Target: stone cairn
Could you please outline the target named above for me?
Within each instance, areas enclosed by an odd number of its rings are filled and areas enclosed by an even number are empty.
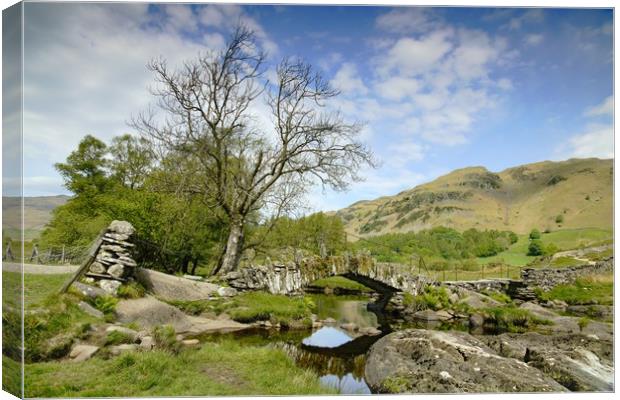
[[[85,275],[85,281],[88,283],[95,283],[105,291],[110,294],[115,295],[119,287],[124,283],[133,279],[134,273],[137,266],[136,261],[132,258],[131,253],[134,246],[130,241],[135,231],[134,227],[128,222],[124,221],[113,221],[101,237],[101,243],[93,261]]]

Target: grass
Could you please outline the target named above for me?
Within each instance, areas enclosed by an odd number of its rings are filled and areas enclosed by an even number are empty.
[[[2,360],[2,390],[6,391],[12,394],[17,397],[21,398],[21,363],[3,355]]]
[[[359,283],[346,278],[341,276],[335,276],[331,277],[320,279],[311,283],[311,286],[319,287],[321,288],[340,289],[351,290],[363,292],[371,292],[371,289]]]
[[[52,294],[58,291],[72,274],[24,274],[24,278],[25,294],[24,292],[25,301],[24,305],[26,309],[31,309],[39,306]],[[21,284],[21,274],[17,272],[2,271],[3,300],[3,304],[18,308],[20,304]]]
[[[522,333],[535,328],[539,325],[548,325],[552,322],[532,315],[528,310],[521,309],[514,306],[507,305],[505,306],[488,308],[483,311],[485,318],[485,323],[494,325],[498,331],[512,332],[517,333]]]
[[[130,353],[106,361],[97,357],[81,363],[69,363],[51,362],[26,365],[25,392],[26,397],[129,397],[152,396],[206,396],[229,395],[282,395],[335,394],[334,390],[320,385],[317,375],[309,371],[296,367],[293,362],[283,351],[269,347],[243,346],[232,340],[223,340],[216,343],[204,343],[200,349],[183,350],[177,356],[162,350]]]
[[[560,300],[564,301],[568,304],[575,305],[586,305],[590,304],[613,305],[613,274],[608,274],[604,275],[594,275],[577,279],[573,285],[560,285],[555,287],[551,290],[546,292],[542,291],[538,291],[538,295],[540,299],[545,301],[552,300]]]
[[[259,291],[242,293],[230,299],[224,298],[216,300],[194,301],[174,301],[170,303],[187,313],[197,315],[206,312],[212,312],[218,315],[226,312],[234,320],[247,323],[262,320],[269,320],[273,323],[279,323],[288,327],[293,321],[301,320],[308,324],[314,306],[309,298],[283,296]]]
[[[581,261],[571,257],[559,257],[554,259],[553,259],[550,264],[551,267],[561,268],[566,267],[576,266],[583,265],[585,261]]]

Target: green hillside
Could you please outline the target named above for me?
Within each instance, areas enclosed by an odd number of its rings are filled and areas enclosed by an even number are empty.
[[[366,237],[390,233],[417,231],[438,226],[446,226],[462,231],[470,228],[508,230],[524,235],[534,227],[544,232],[564,229],[593,228],[611,230],[613,226],[613,160],[587,159],[574,159],[558,162],[547,161],[510,168],[498,173],[491,172],[483,167],[473,167],[456,170],[433,181],[395,195],[368,201],[361,201],[337,212],[345,223],[346,230],[354,236]]]

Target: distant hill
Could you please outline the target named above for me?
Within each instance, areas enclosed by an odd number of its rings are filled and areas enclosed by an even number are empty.
[[[38,237],[45,226],[51,220],[52,214],[52,210],[61,205],[65,204],[70,197],[63,195],[57,196],[24,197],[24,234],[26,240],[31,240]],[[3,197],[2,202],[2,226],[4,234],[9,236],[15,240],[19,238],[20,220],[20,197]]]
[[[347,232],[361,237],[396,232],[418,231],[436,226],[448,226],[462,231],[470,228],[510,230],[520,233],[529,232],[532,228],[555,230],[565,228],[582,228],[587,227],[612,229],[613,225],[613,160],[592,159],[574,159],[558,162],[546,161],[514,167],[497,173],[490,172],[485,167],[473,167],[456,170],[433,181],[395,195],[357,203],[336,212],[344,220]]]

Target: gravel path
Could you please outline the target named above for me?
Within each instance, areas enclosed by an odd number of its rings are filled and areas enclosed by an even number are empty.
[[[48,265],[28,264],[24,264],[24,273],[35,274],[68,274],[76,271],[80,266],[68,265]],[[2,270],[12,272],[21,272],[21,265],[18,263],[2,262]]]

